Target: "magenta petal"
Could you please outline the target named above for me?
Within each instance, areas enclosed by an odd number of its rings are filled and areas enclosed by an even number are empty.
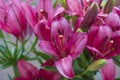
[[[43,79],[44,80],[61,80],[61,76],[60,73],[48,70],[42,69],[40,69],[39,74]]]
[[[36,18],[35,10],[31,7],[33,6],[31,6],[27,3],[22,3],[22,5],[23,11],[27,19],[27,20],[32,28],[34,28],[35,25],[37,21]]]
[[[23,79],[27,79],[31,78],[37,74],[38,72],[37,68],[35,67],[31,64],[22,60],[19,60],[17,64],[19,73],[20,73],[20,77],[25,78]]]
[[[10,23],[9,28],[12,34],[14,34],[18,39],[20,37],[21,39],[22,35],[22,34],[19,21],[17,19],[18,16],[15,16],[18,14],[15,13],[13,8],[11,7],[13,6],[9,6],[8,12],[8,16],[9,16],[7,23],[8,22],[9,25]]]
[[[15,80],[26,80],[26,79],[19,77],[17,78],[13,79]]]
[[[93,43],[95,37],[97,36],[99,28],[98,26],[91,26],[91,27],[88,33],[88,38],[87,45],[92,46],[93,46],[93,45],[94,41]]]
[[[81,53],[82,51],[85,47],[87,42],[87,37],[86,33],[74,33],[71,38],[69,44],[68,43],[67,48],[69,52],[68,54],[71,54],[72,58],[74,59],[78,57]]]
[[[103,80],[115,80],[116,73],[115,66],[115,65],[112,59],[106,59],[106,63],[107,62],[105,66],[101,69],[100,68],[100,72],[102,76]]]
[[[42,41],[42,39],[39,43],[40,49],[47,53],[48,54],[52,55],[53,56],[58,57],[56,48],[53,46],[52,46],[51,42],[47,41]]]
[[[58,16],[58,15],[63,13],[65,10],[63,7],[58,7],[60,8],[57,8],[55,12],[54,17]]]
[[[112,38],[113,37],[113,33],[112,29],[108,26],[103,25],[99,27],[98,33],[95,37],[93,43],[93,45],[96,49],[101,50],[103,45],[104,45],[104,42],[106,38]],[[102,35],[103,34],[105,35]],[[92,35],[91,34],[91,36],[92,36]]]
[[[120,9],[118,7],[114,7],[113,10],[113,12],[118,14],[120,18]]]
[[[34,31],[37,36],[40,40],[45,40],[50,41],[51,37],[50,36],[50,27],[48,27],[47,22],[47,21],[43,19],[44,20],[42,20],[37,24],[36,25],[34,28]]]
[[[74,77],[74,74],[72,66],[72,57],[71,56],[67,56],[67,57],[61,59],[55,62],[56,67],[59,72],[65,77],[71,79]]]
[[[62,39],[63,42],[62,42],[64,46],[70,36],[72,32],[72,29],[71,29],[69,24],[66,19],[62,17],[63,18],[59,17],[61,18],[55,20],[52,22],[51,31],[51,36],[53,43],[58,45],[59,48],[61,46],[61,42],[59,36],[60,35],[64,36],[63,37],[63,41]]]
[[[45,10],[46,13],[47,11],[48,17],[48,21],[52,22],[50,21],[53,19],[54,11],[52,4],[50,0],[39,0],[38,3],[38,5],[36,7],[39,17],[40,17],[41,13],[40,12],[41,9]]]
[[[75,24],[75,28],[74,32],[76,32],[78,28],[79,28],[82,21],[83,21],[83,17],[79,17],[78,19],[77,17]]]
[[[67,5],[70,11],[72,11],[73,16],[74,15],[81,14],[82,12],[82,4],[80,0],[75,0],[77,1],[71,0],[66,0]]]
[[[119,15],[118,15],[115,13],[111,13],[107,16],[109,17],[106,17],[105,22],[112,27],[115,26],[120,26],[120,19]]]
[[[88,50],[90,50],[90,54],[96,59],[100,58],[104,58],[104,57],[100,51],[93,47],[87,46]]]
[[[108,54],[107,53],[106,57],[110,58],[114,56],[116,56],[120,54],[120,30],[116,31],[115,30],[113,40],[114,42],[112,46],[113,50]]]

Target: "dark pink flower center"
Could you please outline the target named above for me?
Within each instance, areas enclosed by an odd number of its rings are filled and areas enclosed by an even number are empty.
[[[38,22],[40,20],[46,18],[44,19],[48,19],[48,12],[47,14],[46,10],[42,9],[40,9],[40,17],[38,12],[37,14],[36,12],[36,22]]]
[[[101,53],[104,53],[104,56],[108,54],[116,49],[113,45],[114,45],[114,40],[111,39],[111,40],[105,42],[103,48],[103,52]]]

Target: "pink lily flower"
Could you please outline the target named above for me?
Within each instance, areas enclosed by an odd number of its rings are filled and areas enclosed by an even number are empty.
[[[6,5],[5,9],[7,13],[5,14],[7,15],[1,15],[5,17],[3,18],[4,20],[5,26],[2,25],[3,28],[2,29],[7,32],[14,35],[15,37],[21,41],[23,40],[27,40],[31,35],[32,34],[32,30],[29,24],[26,19],[22,10],[22,8],[20,4],[21,4],[20,0],[15,1],[17,0],[11,0],[7,2],[6,1]],[[0,23],[2,23],[1,20]]]
[[[113,31],[120,30],[120,9],[116,7],[114,7],[112,12],[108,14],[108,15],[105,19],[105,23],[109,25],[112,29]]]
[[[25,15],[28,21],[32,27],[33,28],[37,25],[39,25],[37,23],[43,19],[45,19],[49,22],[47,24],[50,26],[53,19],[55,17],[61,13],[64,12],[64,8],[63,7],[59,7],[56,9],[54,9],[50,0],[38,0],[38,3],[36,7],[34,9],[33,6],[29,5],[31,4],[26,3],[22,3],[23,8],[25,13]]]
[[[61,79],[61,75],[57,72],[47,70],[43,69],[38,70],[36,67],[29,63],[25,61],[21,60],[19,60],[17,64],[18,64],[17,67],[18,65],[18,70],[20,74],[20,77],[14,79],[17,80],[60,80]]]
[[[66,2],[68,9],[68,13],[72,15],[83,16],[84,16],[86,12],[88,7],[94,2],[95,2],[99,4],[101,3],[101,0],[74,0],[76,1],[72,0],[66,0]]]
[[[6,23],[7,19],[6,21],[7,15],[7,13],[5,1],[1,0],[0,1],[0,29],[8,30],[4,28],[6,27],[3,27],[7,25]]]
[[[85,48],[87,40],[87,35],[84,33],[74,33],[70,27],[69,24],[65,18],[61,17],[57,18],[53,21],[51,26],[50,33],[45,36],[42,37],[44,37],[48,36],[49,38],[50,39],[45,39],[45,38],[41,40],[40,39],[40,43],[39,45],[41,50],[42,50],[48,54],[54,56],[52,57],[56,57],[55,58],[54,62],[57,69],[64,77],[71,79],[74,77],[74,72],[72,68],[72,60],[76,59],[81,53],[84,48]],[[40,24],[44,25],[42,26],[47,28],[46,24],[42,23]]]
[[[113,32],[111,28],[109,26],[103,25],[99,25],[101,26],[92,26],[90,30],[89,31],[88,36],[88,40],[87,47],[89,50],[91,54],[94,58],[95,59],[106,59],[106,63],[107,62],[105,66],[101,69],[100,70],[101,75],[102,73],[103,80],[115,80],[115,73],[116,75],[115,65],[112,59],[112,57],[118,55],[120,52],[120,48],[119,50],[120,45],[119,40],[120,42],[120,30],[115,32]],[[112,70],[112,74],[111,72]]]

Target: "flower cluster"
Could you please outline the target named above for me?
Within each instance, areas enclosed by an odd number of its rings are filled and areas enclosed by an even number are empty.
[[[83,75],[87,75],[87,71],[92,71],[94,67],[95,72],[99,71],[102,76],[103,80],[115,80],[116,74],[115,64],[113,60],[113,57],[118,56],[120,53],[120,13],[119,2],[112,0],[62,0],[58,1],[56,0],[54,4],[49,0],[38,0],[37,4],[34,5],[30,4],[34,1],[32,0],[28,0],[24,1],[20,0],[0,0],[0,30],[8,33],[13,35],[23,44],[28,41],[33,32],[38,39],[39,41],[39,51],[41,52],[39,56],[41,57],[40,61],[42,61],[42,68],[39,70],[31,64],[25,61],[29,56],[24,54],[26,52],[25,49],[24,45],[22,45],[22,51],[20,55],[20,53],[16,53],[18,48],[18,44],[16,47],[17,47],[14,52],[15,56],[19,56],[19,58],[14,60],[12,56],[12,61],[15,67],[16,66],[19,73],[19,77],[15,78],[15,80],[61,80],[62,76],[69,79],[77,78],[81,78],[84,79]],[[36,52],[35,45],[34,43],[28,52],[28,55],[31,51],[32,52],[36,54],[38,56]],[[46,69],[46,65],[55,69],[55,71],[50,70]],[[84,62],[86,61],[88,62],[84,63],[79,62],[79,61],[84,58]],[[75,68],[84,69],[79,71],[75,71],[74,66]],[[42,57],[41,53],[48,54],[43,56]],[[44,58],[45,56],[49,56],[49,59]],[[81,64],[86,64],[85,67]],[[8,48],[8,52],[12,52],[9,50]],[[92,65],[88,64],[92,63]],[[77,65],[73,64],[76,63]],[[20,52],[19,49],[18,52]],[[114,59],[117,60],[117,58]],[[23,60],[20,59],[25,59]],[[95,75],[94,73],[93,76]]]

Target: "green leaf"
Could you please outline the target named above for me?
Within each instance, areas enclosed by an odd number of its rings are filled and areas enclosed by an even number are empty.
[[[0,64],[2,64],[6,61],[8,61],[5,57],[0,55]]]
[[[7,59],[11,58],[11,56],[7,48],[2,45],[0,45],[0,51],[4,57],[8,58]]]
[[[0,38],[3,38],[2,32],[0,30]]]
[[[54,1],[53,7],[55,8],[59,0],[55,0],[57,1]]]
[[[38,56],[39,56],[45,60],[51,59],[50,58],[50,56],[42,52],[36,51],[32,51]]]
[[[113,59],[116,65],[120,67],[120,59],[116,57],[113,57]]]
[[[22,49],[20,48],[19,48],[16,54],[17,55],[13,57],[16,57],[16,60],[19,60],[23,53]]]
[[[13,80],[12,77],[12,75],[11,77],[9,73],[8,76],[9,80]]]
[[[6,42],[14,46],[15,48],[16,46],[16,44],[10,41],[8,41]]]
[[[5,69],[11,66],[13,64],[11,62],[7,61],[8,62],[4,62],[0,67],[0,69]]]

